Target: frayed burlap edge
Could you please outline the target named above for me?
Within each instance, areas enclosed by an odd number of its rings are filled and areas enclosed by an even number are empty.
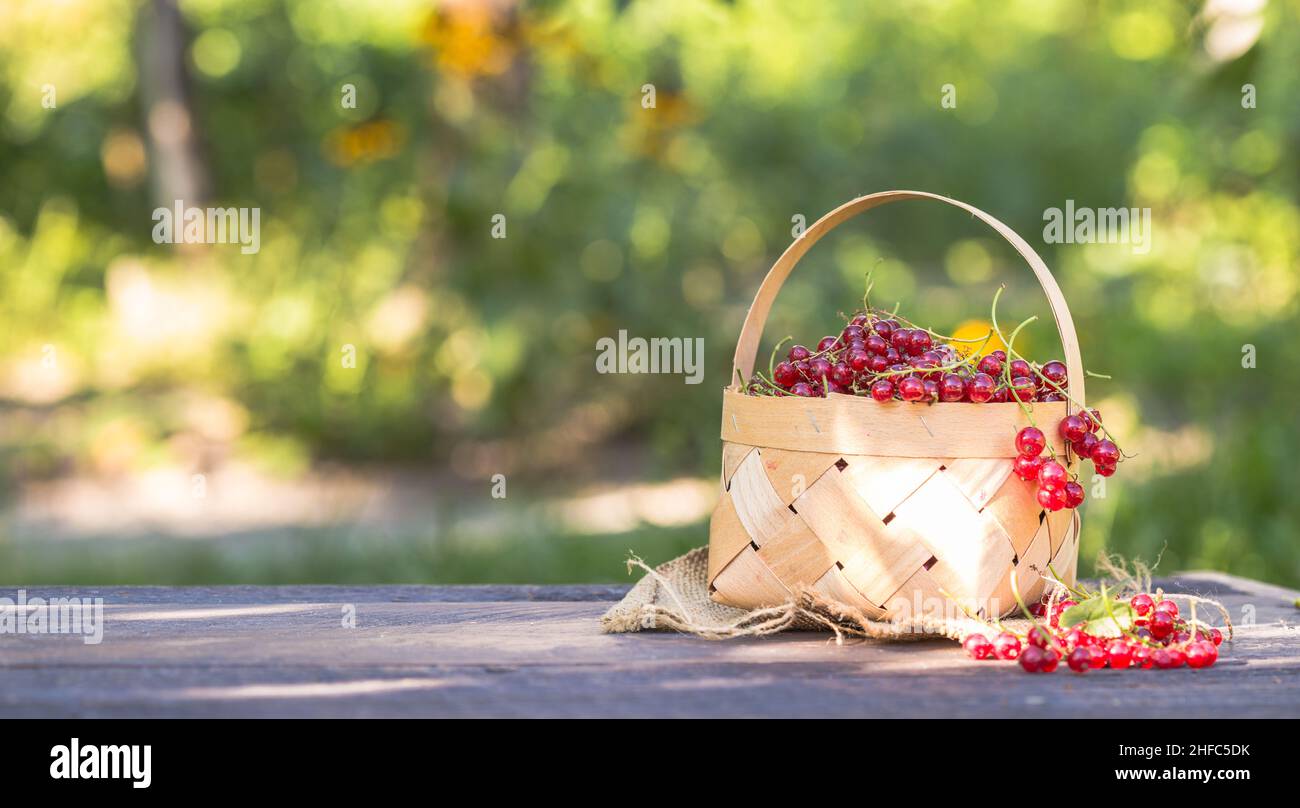
[[[646,574],[619,603],[609,609],[600,619],[605,633],[623,633],[653,630],[675,631],[715,640],[769,635],[789,630],[819,630],[832,632],[838,644],[849,638],[904,640],[941,637],[958,640],[971,632],[986,633],[989,626],[970,618],[941,618],[925,616],[885,621],[872,619],[856,607],[830,599],[819,592],[802,587],[787,602],[755,610],[745,610],[717,603],[709,597],[707,582],[708,547],[698,548],[652,569],[635,556],[628,560],[629,572],[640,567]]]

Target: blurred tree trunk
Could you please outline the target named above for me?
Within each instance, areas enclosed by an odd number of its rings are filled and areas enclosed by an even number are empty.
[[[209,189],[207,172],[202,160],[196,121],[189,95],[189,84],[185,56],[187,38],[183,20],[174,0],[153,0],[142,7],[137,26],[136,49],[140,94],[151,156],[153,187],[157,205],[171,206],[176,200],[183,200],[187,206],[198,205],[206,199]]]

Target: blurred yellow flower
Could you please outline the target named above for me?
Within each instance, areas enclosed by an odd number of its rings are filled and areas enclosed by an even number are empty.
[[[1005,349],[1005,345],[995,332],[989,337],[992,326],[987,320],[979,319],[970,319],[959,324],[951,336],[959,341],[953,343],[953,347],[963,356],[968,356],[978,350],[981,356],[986,355],[1000,349]],[[988,337],[987,344],[983,341]]]

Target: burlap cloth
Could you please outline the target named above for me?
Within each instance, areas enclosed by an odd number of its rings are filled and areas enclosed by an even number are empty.
[[[959,640],[971,632],[989,633],[989,625],[966,617],[920,615],[896,620],[874,620],[852,605],[841,603],[813,590],[800,589],[784,604],[749,611],[716,603],[710,598],[706,580],[708,548],[703,546],[652,569],[634,557],[628,561],[629,571],[639,567],[647,572],[619,603],[608,610],[600,620],[606,633],[670,630],[691,634],[708,640],[767,635],[788,630],[820,630],[833,632],[838,643],[849,637],[896,640],[942,637]],[[1002,621],[1009,628],[1022,631],[1028,626],[1020,621]]]

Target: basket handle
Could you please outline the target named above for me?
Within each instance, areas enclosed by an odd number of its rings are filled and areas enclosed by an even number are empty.
[[[1008,242],[1030,266],[1044,291],[1057,326],[1065,357],[1068,375],[1067,390],[1074,401],[1084,402],[1084,372],[1075,329],[1070,312],[1059,287],[1046,265],[1034,249],[1010,228],[992,216],[972,206],[950,198],[928,192],[895,190],[862,196],[842,205],[823,216],[790,245],[775,263],[762,282],[750,307],[740,333],[733,362],[744,380],[751,376],[762,332],[776,296],[794,267],[809,249],[824,235],[846,220],[877,206],[908,199],[932,199],[965,210],[988,225]],[[1073,410],[1073,405],[1067,403],[1067,410]]]

